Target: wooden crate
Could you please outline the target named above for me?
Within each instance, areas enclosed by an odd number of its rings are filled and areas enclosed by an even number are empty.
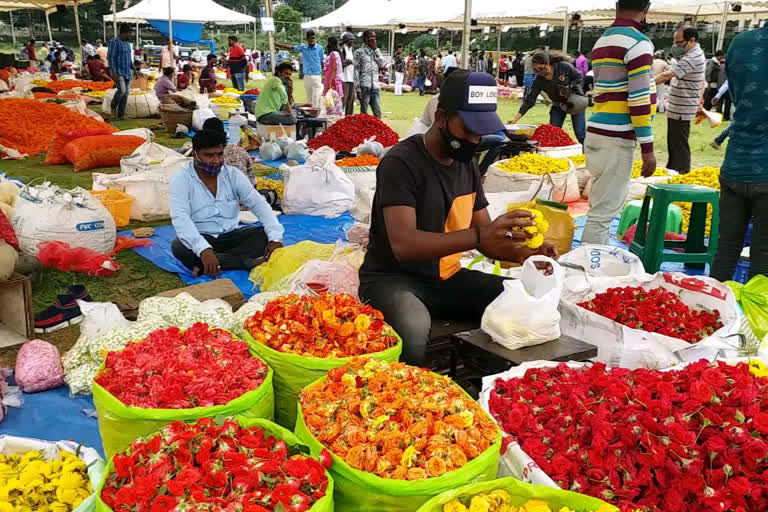
[[[14,273],[9,280],[0,283],[0,348],[22,344],[26,341],[34,338],[34,318],[32,300],[31,281],[29,277]]]

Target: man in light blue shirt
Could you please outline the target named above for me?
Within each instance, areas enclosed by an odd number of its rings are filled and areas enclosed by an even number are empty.
[[[449,69],[458,67],[458,63],[453,51],[451,50],[447,56],[443,58],[441,62],[444,74]]]
[[[281,247],[284,229],[264,197],[259,194],[244,175],[236,168],[224,164],[224,149],[226,145],[226,135],[217,131],[203,130],[193,137],[194,161],[173,175],[170,190],[170,206],[171,218],[177,237],[172,244],[172,252],[196,277],[203,274],[216,279],[223,270],[249,270],[265,262],[275,250]],[[239,227],[239,215],[241,202],[262,222],[263,226]]]
[[[316,44],[316,33],[310,29],[307,33],[307,43],[302,45],[276,44],[278,48],[295,51],[300,53],[302,58],[302,67],[304,75],[304,81],[306,96],[314,108],[320,108],[322,99],[323,86],[322,75],[323,71],[324,49],[321,45]]]

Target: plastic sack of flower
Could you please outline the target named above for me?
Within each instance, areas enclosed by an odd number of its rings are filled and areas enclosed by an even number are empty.
[[[295,430],[296,435],[315,452],[326,448],[331,452],[333,463],[330,470],[335,486],[334,500],[337,510],[364,512],[412,512],[435,496],[471,483],[491,480],[496,477],[502,443],[501,436],[484,451],[468,461],[464,458],[465,463],[457,469],[446,472],[439,476],[408,480],[382,477],[371,472],[355,469],[341,457],[334,453],[332,447],[323,445],[310,430],[305,421],[305,415],[300,402]],[[313,382],[310,386],[320,385],[325,378]],[[447,377],[429,373],[437,379],[447,379]],[[402,450],[403,458],[407,457],[407,450]],[[460,393],[471,399],[464,391],[459,389]],[[419,452],[414,450],[412,457],[416,457]],[[395,421],[390,416],[387,421]],[[399,370],[392,370],[395,375]]]
[[[238,415],[231,418],[237,422],[242,428],[249,428],[256,427],[263,430],[267,436],[284,441],[291,450],[308,455],[313,458],[322,460],[320,451],[316,451],[307,446],[292,432],[266,419],[247,417]],[[316,501],[306,512],[334,512],[334,481],[330,472],[326,470],[327,485],[324,496]],[[113,509],[106,505],[102,499],[102,492],[111,473],[115,472],[115,466],[111,457],[104,469],[102,478],[98,486],[94,485],[95,493],[95,512],[113,512]],[[171,507],[166,510],[175,510],[175,507]],[[77,509],[75,512],[84,512]]]
[[[502,490],[507,492],[510,498],[508,504],[519,508],[531,500],[538,500],[546,503],[551,512],[559,512],[564,506],[572,511],[585,512],[617,512],[617,508],[598,499],[573,492],[526,483],[512,477],[508,477],[489,481],[470,484],[439,494],[420,507],[416,512],[444,512],[445,505],[456,500],[468,500],[473,496],[483,493],[489,493],[496,490]],[[536,508],[540,512],[544,512],[544,508]]]
[[[496,342],[510,350],[515,350],[548,342],[560,338],[560,315],[558,308],[564,281],[564,271],[558,263],[544,256],[531,256],[523,266],[520,280],[509,280],[504,282],[504,291],[486,308],[482,320],[481,327]],[[536,268],[535,262],[549,263],[552,267],[552,274],[548,276]]]
[[[224,404],[205,407],[173,408],[149,408],[127,405],[121,400],[96,381],[104,371],[109,360],[108,356],[92,385],[93,399],[98,415],[99,428],[105,453],[108,458],[127,447],[136,439],[156,431],[176,420],[186,421],[206,417],[228,416],[239,415],[245,418],[257,418],[274,419],[273,369],[267,366],[267,372],[261,384],[256,388],[246,392]],[[231,341],[243,342],[234,336]],[[178,386],[179,393],[184,389]]]
[[[59,351],[54,345],[42,340],[32,340],[22,346],[17,357],[15,368],[15,379],[17,384],[24,393],[33,393],[55,388],[64,384],[63,370]]]
[[[289,291],[291,276],[303,265],[312,259],[328,261],[334,253],[335,248],[334,244],[321,244],[310,241],[303,241],[297,244],[277,249],[267,262],[254,268],[251,272],[249,279],[253,282],[254,286],[259,287],[261,292],[270,291]]]
[[[758,275],[753,278],[745,285],[732,281],[725,282],[733,291],[735,296],[748,320],[753,332],[758,339],[763,340],[768,332],[768,278],[764,275]]]
[[[53,267],[66,272],[80,272],[92,276],[111,276],[121,268],[109,255],[99,253],[87,248],[79,247],[72,248],[66,243],[58,241],[47,241],[39,243],[37,257],[44,268]]]
[[[310,156],[310,152],[306,144],[305,140],[298,141],[292,142],[286,146],[285,153],[285,157],[289,160],[294,160],[298,162],[303,162],[307,160]]]
[[[277,142],[270,141],[263,143],[260,147],[260,154],[261,158],[265,161],[270,161],[279,160],[283,158],[284,154]]]
[[[372,155],[379,158],[383,155],[384,147],[381,143],[376,141],[376,137],[374,136],[364,141],[352,151],[359,156],[366,155]]]
[[[5,435],[0,435],[0,454],[7,455],[16,454],[20,455],[32,451],[40,451],[48,461],[55,460],[61,457],[61,451],[76,455],[87,467],[87,474],[91,488],[95,491],[103,478],[105,467],[105,461],[101,458],[96,450],[71,441],[49,441]],[[71,511],[74,512],[89,512],[93,511],[97,500],[94,492]],[[37,508],[31,507],[27,510],[38,510]],[[11,506],[10,510],[16,510]]]

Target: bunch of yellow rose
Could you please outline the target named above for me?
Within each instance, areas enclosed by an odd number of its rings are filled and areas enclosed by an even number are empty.
[[[47,86],[50,82],[49,80],[43,79],[35,79],[31,82],[33,86],[39,87],[43,87]]]
[[[211,100],[212,103],[223,105],[230,105],[228,106],[236,105],[240,105],[240,100],[231,96],[227,96],[225,95]]]
[[[511,504],[511,497],[507,491],[499,489],[486,493],[481,493],[474,496],[468,501],[468,506],[458,499],[454,499],[443,506],[443,512],[575,512],[568,507],[554,508],[544,501],[533,499],[529,500],[523,505],[519,507]],[[616,509],[607,505],[603,505],[595,512],[610,512]]]
[[[525,173],[535,175],[540,175],[567,172],[571,167],[568,160],[543,156],[532,153],[526,153],[511,158],[504,162],[497,164],[498,168],[509,173]]]
[[[234,88],[230,87],[225,89],[221,91],[226,94],[227,93],[232,93],[240,95],[241,95],[245,92]]]
[[[568,161],[569,159],[576,167],[585,165],[586,163],[586,155],[584,154],[579,154],[581,155],[576,155],[568,157]]]
[[[71,512],[93,493],[87,471],[87,466],[78,456],[61,450],[61,458],[48,462],[41,451],[31,451],[21,455],[0,455],[0,512]]]
[[[641,161],[634,161],[633,165],[631,178],[634,179],[642,177],[642,172],[643,162]],[[668,171],[664,168],[657,168],[652,176],[653,177],[669,177]]]
[[[284,182],[277,180],[269,179],[265,179],[258,176],[256,186],[257,190],[273,190],[278,194],[278,198],[282,199],[285,191],[285,186]]]
[[[515,210],[520,210],[530,212],[533,216],[534,226],[530,226],[523,228],[513,228],[513,230],[525,231],[533,235],[533,237],[528,239],[524,245],[529,248],[533,249],[537,249],[543,245],[544,241],[544,235],[550,228],[549,222],[545,219],[543,213],[539,210],[532,207],[517,207],[511,204],[507,209],[508,212]]]
[[[720,169],[715,167],[702,167],[704,168],[693,169],[690,173],[673,177],[669,183],[674,184],[685,184],[706,186],[720,191],[720,184],[719,179],[720,173]],[[683,232],[687,233],[689,229],[692,205],[689,203],[674,203],[681,208],[683,216]],[[711,230],[712,212],[712,206],[708,205],[707,211],[706,232],[706,236],[709,236]]]

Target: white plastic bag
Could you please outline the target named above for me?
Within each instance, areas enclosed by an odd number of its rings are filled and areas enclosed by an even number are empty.
[[[193,118],[192,127],[195,131],[199,131],[203,130],[203,125],[208,119],[216,117],[216,114],[209,108],[200,108],[193,111]]]
[[[351,180],[355,187],[355,203],[350,212],[355,219],[361,222],[369,223],[372,211],[372,206],[376,188],[376,166],[370,166],[362,168],[341,168],[347,177]]]
[[[369,139],[367,139],[361,144],[352,150],[359,156],[366,155],[372,155],[378,158],[381,158],[384,151],[384,146],[380,143],[375,141],[376,137],[374,136]]]
[[[39,242],[58,241],[66,243],[75,248],[87,248],[102,254],[110,254],[114,248],[116,237],[116,229],[113,217],[100,202],[85,190],[81,188],[66,190],[46,182],[38,186],[28,186],[23,188],[16,200],[12,224],[17,235],[22,252],[30,256],[37,256]]]
[[[109,302],[88,302],[78,300],[78,305],[84,317],[80,325],[80,336],[96,336],[113,329],[125,327],[129,327],[132,323],[125,319],[123,315],[119,310],[116,304]]]
[[[265,161],[281,160],[284,156],[283,152],[277,142],[271,141],[262,144],[260,148],[260,152],[261,158]]]
[[[638,256],[622,248],[607,246],[586,244],[560,257],[559,262],[565,266],[565,285],[562,298],[567,301],[572,295],[580,296],[592,286],[605,278],[610,282],[613,278],[630,277],[641,277],[647,275],[642,262]]]
[[[486,193],[507,192],[517,192],[529,190],[534,182],[537,186],[541,181],[552,186],[551,197],[547,198],[553,201],[567,203],[577,201],[582,197],[573,163],[569,160],[570,167],[568,171],[540,176],[526,173],[510,173],[500,169],[499,165],[509,160],[502,160],[491,165],[486,175],[484,189]]]
[[[500,296],[487,307],[482,319],[481,328],[498,343],[510,350],[514,350],[551,341],[560,337],[560,315],[558,307],[563,286],[564,274],[562,267],[552,259],[542,256],[533,256],[523,264],[520,280],[508,280],[504,282],[504,290]],[[535,262],[549,263],[554,271],[548,276],[536,268]]]
[[[355,186],[349,178],[340,168],[335,165],[335,153],[332,148],[324,147],[314,152],[304,165],[293,167],[285,171],[285,191],[282,203],[284,213],[323,216],[327,218],[335,218],[350,210],[355,202]]]
[[[153,92],[138,94],[129,94],[126,107],[125,116],[128,119],[138,119],[149,118],[157,115],[159,111],[160,101]],[[113,89],[106,91],[102,105],[102,112],[110,112],[112,99],[117,91]]]
[[[294,160],[298,162],[304,162],[309,158],[310,154],[306,141],[302,140],[292,142],[287,145],[285,151],[285,155],[288,160]]]

